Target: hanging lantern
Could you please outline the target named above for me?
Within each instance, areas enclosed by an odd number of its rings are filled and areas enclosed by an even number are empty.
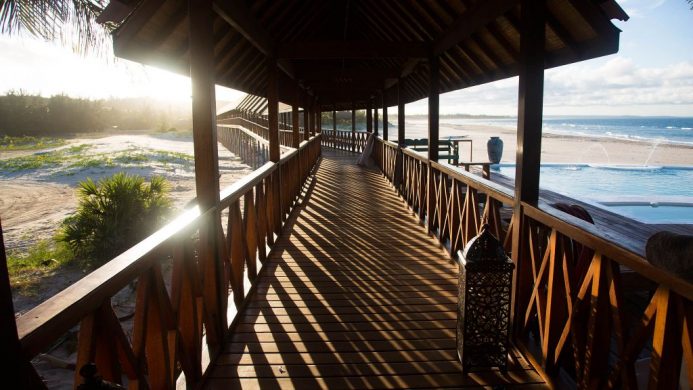
[[[459,274],[459,290],[457,336],[457,347],[464,373],[479,368],[499,367],[502,371],[507,369],[510,307],[514,264],[505,252],[500,242],[489,231],[488,225],[484,225],[479,235],[470,240],[464,249]]]

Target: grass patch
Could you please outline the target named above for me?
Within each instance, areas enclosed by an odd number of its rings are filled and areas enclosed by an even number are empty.
[[[34,170],[44,168],[55,167],[61,164],[64,160],[62,153],[56,152],[51,152],[43,154],[36,154],[25,156],[17,157],[0,161],[0,170],[11,172],[16,172],[24,170]]]
[[[78,159],[72,162],[70,166],[79,167],[87,163],[86,160],[97,160],[92,158],[83,157],[78,155],[84,154],[91,146],[84,144],[79,144],[63,149],[44,152],[39,152],[29,155],[0,160],[0,170],[7,172],[16,172],[24,170],[33,170],[56,167],[72,160]],[[94,161],[89,164],[96,164],[96,161]]]
[[[111,168],[115,167],[113,160],[107,157],[103,158],[85,157],[86,158],[81,158],[69,164],[67,168],[73,169],[74,168],[82,169],[97,168]]]
[[[0,171],[11,173],[29,170],[35,170],[62,167],[66,168],[63,174],[69,175],[82,169],[99,168],[105,169],[114,168],[120,165],[141,166],[154,166],[158,164],[168,167],[170,165],[180,165],[184,167],[190,167],[194,162],[194,156],[185,153],[162,150],[141,150],[133,148],[124,151],[112,153],[89,154],[90,145],[80,144],[61,149],[44,152],[39,152],[29,155],[0,160]]]
[[[0,139],[0,151],[30,150],[43,149],[65,145],[65,140],[57,138],[45,137],[21,136],[23,137],[3,136]]]
[[[174,152],[162,150],[157,150],[152,153],[153,159],[166,164],[177,164],[186,165],[194,162],[194,157],[188,154],[180,152]]]
[[[39,241],[25,251],[14,250],[8,254],[7,262],[9,274],[12,286],[25,294],[35,293],[36,288],[44,276],[60,267],[68,264],[74,260],[74,255],[69,246],[65,243],[52,238]]]

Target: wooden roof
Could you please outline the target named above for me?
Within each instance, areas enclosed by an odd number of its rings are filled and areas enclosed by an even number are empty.
[[[520,46],[520,0],[409,0],[387,1],[357,0],[256,0],[214,0],[215,78],[217,84],[261,96],[266,95],[267,74],[265,70],[268,56],[274,56],[281,71],[279,99],[292,104],[300,95],[301,103],[317,100],[324,109],[350,109],[355,101],[357,109],[365,107],[367,100],[379,96],[385,90],[388,105],[396,105],[399,79],[402,96],[407,103],[427,97],[428,59],[432,54],[440,57],[440,89],[442,93],[517,75]],[[187,0],[120,0],[132,10],[124,21],[111,20],[120,25],[113,35],[116,56],[172,70],[185,75],[189,75]],[[547,68],[566,64],[617,52],[620,31],[611,23],[611,19],[627,20],[627,16],[613,0],[547,0],[548,13],[546,29]]]

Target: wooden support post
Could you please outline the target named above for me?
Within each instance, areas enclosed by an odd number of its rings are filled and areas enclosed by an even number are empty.
[[[321,107],[319,104],[318,107],[316,114],[317,116],[317,124],[318,124],[316,133],[322,133],[322,112]]]
[[[355,103],[352,103],[352,109],[351,124],[352,128],[351,139],[351,148],[352,152],[357,150],[356,149],[356,141],[355,143],[356,136],[355,131],[356,133],[356,114]]]
[[[305,140],[309,140],[310,136],[310,130],[309,132],[310,126],[310,111],[308,107],[308,104],[305,104],[303,113],[304,119],[303,121],[304,125],[304,138]]]
[[[333,121],[333,130],[335,133],[336,135],[337,127],[337,114],[336,107],[333,107],[333,113],[332,117]]]
[[[317,104],[314,103],[311,110],[312,114],[312,118],[311,123],[312,124],[311,129],[311,135],[314,136],[316,135],[318,127],[317,105]]]
[[[367,130],[368,134],[373,132],[372,113],[372,101],[369,99],[367,102],[366,118],[367,126]]]
[[[439,154],[438,148],[439,128],[439,65],[437,56],[432,56],[429,60],[429,85],[428,108],[428,137],[429,141],[428,154],[429,161],[437,162]]]
[[[292,106],[292,112],[291,116],[292,120],[292,143],[294,148],[298,148],[300,145],[301,139],[300,141],[299,124],[299,115],[297,101]]]
[[[379,118],[377,104],[374,108],[374,134],[377,136],[379,132]]]
[[[533,281],[530,262],[524,252],[527,252],[525,232],[527,228],[524,224],[521,203],[537,204],[539,192],[539,179],[542,127],[544,70],[545,20],[546,8],[545,1],[523,0],[521,7],[521,32],[520,47],[518,115],[515,190],[512,237],[512,258],[516,265],[514,304],[515,312],[523,314],[531,293]],[[522,322],[510,320],[518,326],[517,333]]]
[[[383,138],[384,140],[388,140],[388,112],[387,101],[386,90],[383,90],[382,95],[383,105],[382,103],[383,111]]]
[[[397,83],[398,103],[398,143],[400,146],[404,145],[405,135],[405,111],[404,94],[402,88],[402,84],[403,80],[399,78],[399,82]]]
[[[268,57],[267,62],[268,82],[267,86],[268,114],[269,145],[270,155],[270,161],[274,162],[278,162],[280,157],[279,146],[278,100],[278,70],[276,60]]]
[[[219,202],[219,176],[217,146],[215,88],[214,79],[214,49],[212,0],[188,0],[190,44],[190,74],[192,86],[192,109],[196,194],[199,207],[203,212],[211,208],[216,209],[199,228],[199,259],[204,277],[205,324],[207,329],[207,342],[213,354],[220,349],[227,326],[226,309],[228,296],[225,286],[224,259],[220,258],[218,238],[221,221],[218,208]]]

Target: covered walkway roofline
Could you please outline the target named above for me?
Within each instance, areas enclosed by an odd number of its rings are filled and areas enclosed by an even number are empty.
[[[443,93],[518,75],[521,69],[520,39],[522,27],[520,0],[454,1],[417,2],[412,0],[393,2],[350,1],[274,1],[212,0],[208,24],[212,28],[210,69],[214,83],[259,96],[267,96],[268,61],[277,63],[278,98],[281,102],[303,106],[316,105],[320,111],[364,109],[373,97],[376,105],[394,106],[401,102],[408,103],[427,97],[431,58],[438,61],[439,92]],[[123,20],[112,20],[120,26],[114,34],[115,53],[120,57],[164,68],[190,76],[192,52],[187,1],[175,0],[118,1],[130,4],[131,13]],[[548,0],[544,28],[544,68],[562,65],[614,53],[618,50],[619,30],[612,25],[611,19],[627,20],[627,16],[614,1]],[[194,2],[195,7],[204,7],[204,2]]]

